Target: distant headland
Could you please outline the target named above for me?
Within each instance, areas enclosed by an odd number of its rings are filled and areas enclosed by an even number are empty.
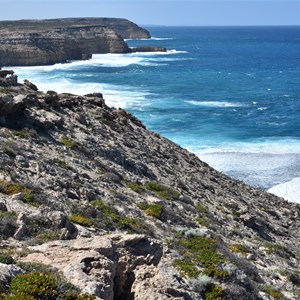
[[[92,57],[92,54],[101,53],[128,53],[138,51],[167,51],[162,47],[145,47],[130,49],[123,39],[132,39],[151,38],[150,33],[129,20],[117,18],[66,18],[62,19],[34,20],[0,21],[0,66],[24,66],[47,65],[75,60],[88,59]]]

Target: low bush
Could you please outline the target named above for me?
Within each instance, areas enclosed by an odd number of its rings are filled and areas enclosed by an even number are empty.
[[[170,188],[159,184],[155,182],[149,182],[145,184],[144,183],[143,187],[150,191],[154,192],[155,193],[166,200],[178,200],[180,195],[180,193]]]
[[[76,148],[74,147],[78,145],[77,144],[74,140],[70,138],[65,135],[64,135],[60,138],[59,142],[65,146],[66,148],[70,148],[71,149]]]
[[[166,200],[178,200],[180,195],[180,193],[176,191],[171,188],[165,186],[152,181],[145,184],[134,183],[134,182],[123,181],[123,183],[137,193],[141,193],[146,190],[153,192],[159,196]]]
[[[230,244],[232,245],[228,245],[228,247],[232,252],[237,253],[241,253],[242,256],[246,257],[249,252],[250,252],[248,248],[244,245],[240,244]]]
[[[16,130],[12,131],[13,136],[20,137],[18,138],[24,139],[35,138],[37,135],[37,131],[33,129],[25,128],[24,129],[18,130]]]
[[[225,278],[228,274],[227,270],[222,270],[221,266],[225,261],[224,257],[216,251],[216,242],[214,239],[200,236],[196,236],[194,237],[182,238],[174,242],[177,247],[176,247],[184,257],[181,264],[177,261],[177,265],[180,272],[185,273],[190,277],[187,267],[197,266],[201,266],[203,269],[202,273],[209,276],[217,278]],[[196,270],[194,267],[191,270],[194,278],[200,274],[194,271]]]
[[[203,294],[204,300],[222,300],[223,298],[222,296],[223,292],[222,287],[214,284],[212,284],[209,289]]]
[[[276,300],[285,299],[283,296],[283,294],[279,291],[273,288],[273,287],[269,285],[265,285],[262,287],[262,291],[263,291],[268,294]]]
[[[133,190],[133,191],[137,193],[141,193],[144,189],[142,184],[130,182],[128,181],[123,181],[123,183]]]
[[[145,211],[146,214],[153,217],[158,219],[162,219],[162,218],[164,207],[163,205],[155,204],[150,204],[142,203],[138,205],[139,208]]]
[[[66,281],[65,277],[59,272],[52,268],[42,264],[26,263],[21,263],[20,267],[24,269],[27,273],[20,274],[13,278],[5,294],[4,293],[0,295],[0,300],[94,300],[95,296],[84,294],[80,294],[80,291],[77,287]]]
[[[0,192],[9,195],[13,195],[18,193],[22,193],[22,196],[21,201],[23,201],[23,202],[34,206],[38,206],[40,205],[36,202],[33,202],[34,196],[32,192],[29,188],[23,186],[19,183],[15,183],[2,180],[0,180]]]
[[[70,214],[72,215],[68,216],[69,221],[83,226],[89,227],[93,225],[93,221],[86,217],[82,215],[78,214]]]
[[[14,264],[15,262],[15,261],[12,256],[6,253],[0,253],[0,263],[7,264]]]
[[[184,277],[189,278],[197,278],[197,276],[201,273],[195,264],[195,263],[189,260],[181,260],[177,259],[175,260],[174,260],[172,265],[177,269],[178,269],[180,274]]]
[[[142,226],[138,219],[135,219],[127,217],[123,217],[114,210],[100,200],[94,200],[90,202],[91,205],[102,213],[105,225],[110,226],[114,226],[120,229],[134,231],[139,230]]]

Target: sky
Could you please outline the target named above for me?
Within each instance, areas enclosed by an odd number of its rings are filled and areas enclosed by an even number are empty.
[[[126,18],[140,25],[168,25],[177,26],[184,25],[188,26],[235,25],[300,25],[300,0],[203,0],[106,0],[0,0],[0,20],[33,19],[55,18],[64,17],[119,17]]]

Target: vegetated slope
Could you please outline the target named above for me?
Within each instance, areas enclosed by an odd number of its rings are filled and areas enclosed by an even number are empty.
[[[34,86],[28,84],[0,88],[0,228],[2,252],[12,255],[16,261],[41,262],[48,264],[63,272],[66,279],[79,287],[82,292],[92,294],[101,299],[298,299],[300,290],[299,245],[300,240],[299,223],[300,206],[286,201],[228,177],[210,167],[188,151],[155,133],[147,130],[141,122],[125,110],[107,107],[100,93],[83,96],[60,94],[50,91],[45,94],[33,90]],[[9,281],[0,276],[6,287],[2,289],[9,293]]]

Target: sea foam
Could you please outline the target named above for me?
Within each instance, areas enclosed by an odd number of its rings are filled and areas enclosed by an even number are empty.
[[[293,202],[300,203],[300,177],[298,177],[286,182],[276,185],[268,190],[268,192],[274,194],[287,200]]]
[[[229,102],[225,101],[202,101],[190,100],[185,101],[185,102],[190,104],[200,106],[217,107],[242,107],[246,105],[242,103]]]

